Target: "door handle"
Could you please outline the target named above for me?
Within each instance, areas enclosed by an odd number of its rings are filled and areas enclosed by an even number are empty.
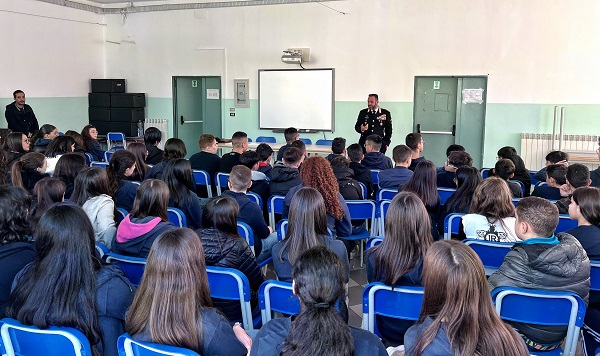
[[[184,118],[183,116],[180,117],[181,121],[181,125],[183,125],[185,123]]]
[[[453,125],[452,128],[452,136],[455,136],[456,134],[456,125]]]
[[[421,126],[420,124],[417,124],[417,131],[416,129],[417,133],[421,133],[420,125]]]

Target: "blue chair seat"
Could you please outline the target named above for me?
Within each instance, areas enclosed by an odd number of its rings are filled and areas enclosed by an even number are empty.
[[[125,333],[118,338],[117,347],[120,356],[157,356],[161,355],[184,356],[200,356],[199,354],[191,350],[179,347],[135,340],[131,338],[129,334]]]

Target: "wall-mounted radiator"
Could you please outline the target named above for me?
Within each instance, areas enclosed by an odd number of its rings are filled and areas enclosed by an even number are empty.
[[[168,120],[166,119],[162,119],[146,118],[145,121],[144,126],[144,130],[145,130],[150,127],[155,127],[159,129],[161,131],[162,135],[162,139],[160,143],[159,144],[159,148],[163,149],[164,147],[164,143],[167,139],[169,137],[168,134]]]
[[[524,161],[527,168],[531,170],[539,170],[545,166],[545,156],[550,152],[554,150],[558,150],[559,144],[559,135],[530,133],[521,133],[521,156]],[[598,156],[595,151],[598,147],[598,135],[562,135],[562,151],[569,153],[569,162],[574,163],[583,163],[591,169],[596,169],[599,165]],[[554,135],[554,140],[551,139]]]

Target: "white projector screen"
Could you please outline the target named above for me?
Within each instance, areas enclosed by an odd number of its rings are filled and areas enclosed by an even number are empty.
[[[283,130],[289,127],[294,127],[302,131],[334,131],[334,68],[327,69],[285,70],[259,70],[259,129]]]

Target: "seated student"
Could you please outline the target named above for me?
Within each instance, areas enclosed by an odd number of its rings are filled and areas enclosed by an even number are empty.
[[[271,174],[272,175],[270,183],[269,183],[271,195],[286,195],[290,189],[302,183],[300,176],[299,169],[300,166],[304,160],[304,154],[297,148],[293,147],[289,147],[283,157],[283,162],[277,162],[273,168]]]
[[[141,143],[135,142],[127,145],[126,150],[134,154],[136,163],[134,173],[130,176],[126,178],[129,180],[141,182],[144,178],[151,168],[146,164],[146,160],[148,152],[145,145]]]
[[[111,356],[118,356],[117,339],[124,331],[125,314],[134,296],[134,289],[119,266],[103,263],[96,255],[93,229],[86,214],[82,209],[71,203],[60,203],[50,208],[41,218],[33,236],[37,250],[37,259],[25,267],[15,278],[6,311],[8,317],[13,318],[26,325],[33,325],[44,330],[51,326],[66,326],[75,328],[83,333],[100,355]]]
[[[232,151],[223,155],[220,163],[219,172],[230,173],[233,167],[239,164],[239,158],[248,148],[248,137],[245,132],[237,131],[232,136],[231,143],[232,141]]]
[[[378,135],[374,134],[367,137],[365,143],[365,147],[366,153],[365,153],[361,163],[366,167],[370,169],[374,169],[383,170],[388,169],[393,167],[391,159],[384,154],[379,151],[383,143],[382,138]]]
[[[175,159],[185,158],[187,151],[185,145],[183,141],[177,138],[169,138],[165,143],[163,157],[162,161],[154,165],[146,175],[143,179],[161,179],[164,170],[167,164],[170,160]]]
[[[449,214],[456,213],[461,213],[465,214],[469,213],[476,188],[482,181],[481,173],[475,167],[463,166],[456,169],[456,190],[448,199],[445,204],[438,220],[438,231],[442,236],[443,232],[445,219]]]
[[[150,127],[145,130],[144,135],[144,141],[148,154],[146,159],[146,163],[150,165],[154,165],[160,163],[163,159],[163,152],[158,146],[162,139],[162,132],[158,128],[154,127]]]
[[[450,158],[449,157],[451,152],[466,152],[466,150],[464,146],[457,144],[452,144],[447,147],[446,152],[446,157]],[[457,167],[451,166],[448,165],[448,161],[446,161],[443,166],[439,167],[436,168],[436,172],[439,174],[445,172],[445,171],[454,173],[456,171]]]
[[[272,247],[273,265],[279,281],[292,282],[292,270],[295,263],[302,253],[311,248],[317,246],[326,246],[336,253],[340,259],[344,267],[345,282],[349,282],[349,263],[345,245],[341,241],[330,238],[327,231],[327,225],[325,205],[323,198],[319,192],[312,188],[302,188],[296,194],[292,200],[289,213],[288,229],[284,240],[279,242]]]
[[[86,213],[91,221],[95,236],[95,240],[101,242],[110,249],[114,239],[117,230],[115,220],[115,204],[109,193],[109,186],[107,174],[105,169],[97,167],[89,167],[82,170],[75,179],[73,192],[71,201],[81,207]]]
[[[135,161],[136,159],[132,152],[125,150],[117,150],[111,157],[108,165],[106,168],[106,172],[108,176],[110,196],[112,196],[117,208],[122,208],[128,211],[132,210],[133,205],[138,189],[138,185],[126,179],[134,173],[136,165]]]
[[[203,211],[202,228],[196,231],[201,240],[207,265],[237,269],[245,275],[250,283],[251,295],[251,305],[254,315],[261,315],[258,306],[258,289],[264,281],[264,277],[248,244],[238,233],[237,222],[239,208],[235,199],[226,194],[209,199]],[[213,305],[226,315],[230,323],[243,321],[239,301],[213,299]]]
[[[32,228],[29,212],[31,200],[29,199],[27,191],[20,187],[8,186],[0,186],[0,211],[4,212],[0,216],[0,263],[2,267],[0,271],[0,318],[6,318],[5,309],[15,275],[26,265],[35,260],[36,254],[35,243],[30,240]]]
[[[254,249],[257,261],[261,261],[267,258],[271,255],[271,248],[277,241],[277,235],[265,222],[261,208],[246,195],[247,189],[253,184],[251,180],[251,172],[246,166],[238,165],[232,168],[228,184],[229,190],[225,191],[223,195],[229,196],[236,200],[239,207],[238,220],[247,224],[252,228],[254,235]]]
[[[395,165],[394,169],[389,169],[379,172],[379,188],[396,189],[400,188],[409,181],[413,174],[413,172],[407,168],[411,165],[411,159],[412,153],[409,147],[405,145],[396,145],[393,150],[393,158]]]
[[[560,191],[563,198],[559,200],[555,203],[559,210],[559,214],[568,214],[569,210],[569,205],[571,202],[571,195],[574,190],[580,187],[590,186],[591,182],[589,169],[584,164],[572,164],[567,168],[566,179],[566,183],[560,187]]]
[[[41,153],[35,152],[31,152],[24,155],[12,165],[10,178],[13,186],[17,186],[25,188],[29,192],[31,192],[38,181],[51,175],[46,173],[47,165],[47,158]]]
[[[366,268],[368,283],[378,281],[390,286],[409,286],[422,285],[422,264],[426,251],[433,242],[429,217],[423,203],[414,193],[402,192],[396,195],[390,205],[385,220],[385,232],[382,244],[368,250]],[[387,346],[396,346],[404,344],[404,333],[414,322],[385,317],[377,315],[376,320],[377,326],[382,338],[383,343]]]
[[[567,167],[563,165],[557,164],[552,164],[554,165],[549,165],[544,168],[545,170],[544,174],[547,185],[540,185],[535,187],[531,195],[551,200],[558,200],[562,199],[560,191],[560,187],[566,184]]]
[[[258,194],[262,199],[264,205],[270,196],[271,195],[270,191],[269,182],[267,176],[263,173],[258,171],[260,159],[260,157],[256,151],[246,151],[240,155],[239,160],[239,165],[245,166],[251,170],[251,181],[252,185],[248,190]]]
[[[293,142],[299,140],[299,133],[297,129],[293,127],[290,127],[284,130],[284,136],[286,143],[285,145],[284,145],[278,150],[277,161],[280,162],[282,161],[285,150],[290,147]]]
[[[530,195],[531,187],[531,179],[529,170],[526,169],[524,163],[522,159],[517,153],[516,148],[509,146],[505,146],[497,152],[498,159],[508,159],[512,161],[515,166],[515,170],[513,179],[518,180],[522,182],[524,186],[524,196],[526,197]]]
[[[138,189],[132,209],[128,215],[122,220],[117,229],[116,237],[112,247],[113,252],[129,256],[136,257],[146,258],[154,241],[161,233],[176,228],[168,219],[167,209],[169,198],[169,188],[163,181],[152,179],[142,181],[140,188]]]
[[[208,134],[204,134],[199,137],[198,143],[199,143],[200,152],[193,154],[189,159],[192,169],[197,170],[203,170],[207,172],[212,181],[213,180],[220,167],[221,158],[216,153],[218,150],[218,144],[214,135]]]
[[[341,137],[337,137],[333,139],[331,147],[332,153],[327,156],[327,160],[331,162],[333,159],[339,156],[344,156],[346,152],[346,139]]]
[[[81,155],[83,157],[85,157],[84,153],[85,153],[83,136],[78,132],[71,130],[67,130],[64,134],[64,136],[68,136],[73,138],[75,141],[74,153]]]
[[[251,343],[249,338],[241,326],[237,324],[231,327],[228,320],[212,306],[203,249],[199,237],[191,229],[177,228],[161,234],[154,243],[150,251],[142,280],[126,318],[126,331],[136,340],[187,348],[203,355],[246,355]]]
[[[87,125],[82,129],[81,134],[83,142],[83,147],[84,151],[91,154],[95,161],[104,161],[104,149],[103,151],[100,144],[97,140],[98,134],[97,128],[92,125]]]
[[[271,173],[273,168],[270,163],[272,159],[273,149],[267,143],[262,143],[257,146],[256,151],[260,157],[258,171],[264,173],[269,180],[271,179]]]
[[[517,242],[518,240],[515,230],[514,206],[512,202],[511,194],[505,181],[496,177],[489,177],[479,184],[475,190],[471,204],[469,214],[462,217],[460,232],[459,234],[461,238],[480,239],[495,242]]]
[[[201,221],[202,211],[199,199],[195,191],[195,184],[192,178],[193,175],[189,161],[182,158],[170,160],[166,166],[161,180],[167,184],[170,193],[169,204],[168,206],[180,209],[184,213],[187,222],[187,226],[193,229],[198,229],[201,225]]]
[[[508,159],[499,159],[496,163],[492,173],[490,171],[490,175],[498,177],[506,182],[511,192],[512,198],[523,198],[523,190],[521,189],[521,185],[515,182],[508,181],[514,177],[515,167],[514,163]]]
[[[54,138],[58,137],[58,129],[53,125],[49,124],[45,124],[40,127],[40,130],[31,136],[30,142],[32,143],[31,150],[33,152],[45,153],[48,145]]]
[[[545,166],[534,174],[534,178],[539,181],[546,181],[546,176],[547,167],[551,165],[556,165],[556,164],[567,167],[569,158],[567,152],[557,151],[551,151],[546,155],[545,159],[546,161]]]
[[[367,190],[367,195],[365,199],[373,199],[373,186],[372,173],[370,169],[366,167],[361,163],[364,157],[364,153],[362,148],[359,144],[355,144],[350,145],[347,149],[348,158],[350,161],[349,167],[353,172],[353,178],[362,183],[366,186]]]
[[[60,179],[66,186],[65,190],[64,199],[70,199],[74,188],[74,183],[75,179],[81,170],[86,167],[86,163],[84,157],[78,154],[73,153],[69,153],[61,156],[56,164],[54,173],[53,177]]]
[[[589,294],[590,280],[590,261],[585,251],[581,245],[574,237],[567,233],[555,233],[559,218],[557,207],[547,200],[537,197],[528,197],[520,201],[516,207],[516,217],[515,230],[520,240],[508,253],[499,269],[490,276],[488,280],[490,290],[499,287],[504,286],[555,291],[570,291],[576,293],[587,303]],[[534,350],[552,350],[560,346],[566,335],[567,326],[547,326],[517,323],[511,323],[518,331],[529,347]]]
[[[418,163],[424,161],[426,157],[420,155],[424,148],[424,141],[420,133],[409,133],[405,139],[405,144],[411,149],[412,153],[412,157],[411,164],[408,168],[412,171],[414,171]]]
[[[68,136],[59,136],[51,141],[46,150],[45,155],[47,159],[47,168],[46,173],[53,175],[56,165],[58,161],[62,155],[74,152],[75,142],[73,138]]]
[[[485,271],[479,258],[471,248],[461,242],[444,240],[433,243],[425,255],[423,266],[423,278],[424,292],[422,308],[417,324],[410,328],[405,335],[406,355],[487,355],[528,356],[529,353],[525,345],[514,330],[500,319],[494,308],[486,283]]]
[[[466,166],[472,166],[473,160],[469,153],[462,151],[452,151],[449,155],[447,160],[441,170],[439,168],[437,171],[437,186],[440,187],[451,188],[455,188],[456,184],[454,180],[456,171],[459,167]]]
[[[347,206],[345,200],[339,192],[339,187],[336,179],[330,164],[325,158],[318,156],[314,156],[305,160],[300,169],[302,184],[291,189],[286,196],[284,200],[282,216],[287,219],[292,198],[297,191],[304,187],[310,187],[315,189],[320,192],[324,199],[327,213],[327,221],[328,227],[336,237],[346,237],[352,235],[352,226],[350,218],[350,214]],[[353,249],[351,243],[347,248]]]
[[[36,183],[33,190],[33,196],[30,213],[31,218],[30,223],[33,227],[33,231],[42,214],[51,206],[56,203],[63,202],[64,200],[66,185],[59,178],[47,177]]]
[[[300,299],[301,310],[299,315],[291,317],[272,319],[261,328],[254,339],[250,354],[252,356],[301,355],[369,355],[388,356],[386,349],[375,335],[365,330],[349,326],[336,310],[337,301],[345,299],[345,283],[342,263],[337,255],[330,249],[324,246],[310,248],[296,259],[293,269],[293,292]]]
[[[439,238],[437,227],[437,223],[441,210],[440,198],[437,191],[436,180],[436,167],[431,161],[425,160],[417,165],[412,176],[409,181],[400,188],[399,191],[411,192],[416,194],[424,204],[429,215],[430,219],[432,235],[435,241]]]
[[[30,148],[30,142],[27,136],[22,133],[18,132],[12,132],[7,135],[3,148],[3,153],[5,157],[7,165],[9,169],[13,166],[11,165],[24,155],[29,152]]]

